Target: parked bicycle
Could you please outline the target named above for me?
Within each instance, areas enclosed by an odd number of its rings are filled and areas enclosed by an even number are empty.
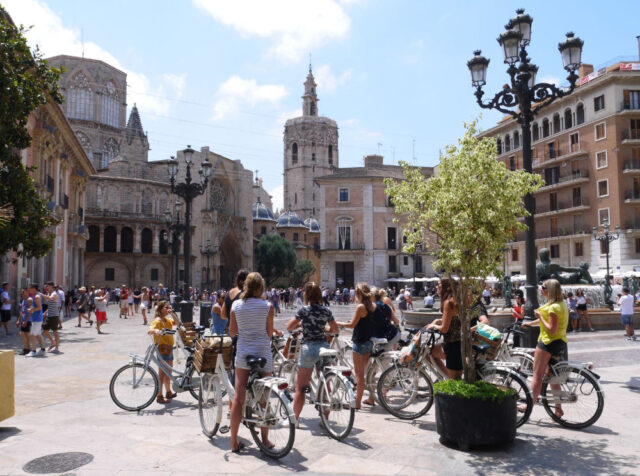
[[[109,386],[110,395],[114,403],[121,408],[128,411],[139,411],[149,406],[157,396],[160,383],[158,375],[152,364],[156,364],[170,378],[174,391],[183,391],[188,390],[194,398],[198,399],[199,378],[194,374],[193,355],[187,357],[184,371],[171,367],[160,357],[158,347],[152,337],[152,342],[148,347],[144,356],[130,353],[131,362],[116,371],[111,379]],[[161,334],[172,335],[177,331],[165,329]]]
[[[266,358],[247,356],[247,364],[250,369],[245,402],[242,411],[242,421],[249,429],[256,444],[265,455],[272,458],[281,458],[288,454],[293,447],[296,421],[290,398],[287,391],[288,385],[285,379],[271,376],[261,377],[262,369],[266,363]],[[230,353],[223,353],[223,340],[221,337],[214,367],[214,372],[202,372],[199,396],[199,417],[203,433],[209,438],[213,438],[220,428],[225,402],[225,393],[228,398],[227,403],[234,400],[235,390],[229,379],[227,369],[230,365]],[[263,443],[262,432],[266,428],[270,445]],[[225,433],[229,427],[224,427]]]

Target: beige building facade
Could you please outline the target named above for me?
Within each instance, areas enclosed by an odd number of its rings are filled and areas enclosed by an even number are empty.
[[[535,195],[536,205],[535,228],[537,249],[549,248],[552,260],[566,266],[576,266],[581,262],[589,262],[591,273],[605,269],[605,248],[591,236],[592,227],[609,223],[612,231],[618,224],[622,229],[619,240],[611,242],[610,265],[614,272],[630,271],[640,266],[640,62],[615,64],[594,72],[591,65],[581,67],[578,85],[573,93],[542,110],[532,125],[533,169],[545,179],[545,184]],[[522,144],[519,125],[509,117],[482,134],[496,138],[498,146],[498,158],[511,170],[522,169]],[[506,258],[506,267],[509,274],[525,273],[524,233],[520,233],[512,244]]]

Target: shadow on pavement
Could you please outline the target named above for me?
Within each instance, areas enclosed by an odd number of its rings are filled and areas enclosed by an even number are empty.
[[[275,466],[297,472],[307,471],[308,467],[304,466],[302,463],[308,460],[294,447],[286,457],[279,459],[271,459],[264,455],[252,440],[239,437],[238,440],[247,446],[238,454],[239,457],[250,456],[263,459],[269,466]],[[222,438],[215,437],[208,442],[213,446],[224,451],[224,460],[228,462],[233,454],[230,449],[230,437]]]
[[[640,393],[640,377],[631,377],[630,379],[624,386],[629,389],[633,392]]]
[[[20,431],[23,431],[16,427],[0,427],[0,441],[2,441],[8,438],[16,435],[22,432]]]

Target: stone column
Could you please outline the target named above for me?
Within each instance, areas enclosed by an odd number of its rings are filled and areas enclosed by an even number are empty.
[[[98,250],[99,252],[103,252],[104,248],[104,228],[106,228],[102,225],[99,225],[99,243]]]
[[[153,242],[152,253],[155,254],[159,254],[160,250],[160,236],[161,230],[160,228],[156,226],[156,227],[152,228],[153,234]]]
[[[133,236],[134,241],[133,245],[134,245],[133,249],[134,253],[140,253],[141,251],[141,234],[142,228],[138,225],[136,225],[133,230],[134,234],[134,238]]]
[[[120,252],[121,248],[121,228],[120,226],[116,226],[116,252]]]

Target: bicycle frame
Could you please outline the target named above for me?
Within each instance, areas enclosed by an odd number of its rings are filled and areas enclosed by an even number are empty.
[[[191,364],[189,358],[184,372],[170,366],[158,356],[158,348],[154,341],[148,347],[143,357],[137,354],[129,353],[131,364],[142,363],[144,368],[140,376],[140,379],[136,380],[136,367],[133,368],[134,387],[138,386],[136,382],[141,380],[143,378],[151,364],[154,363],[168,376],[173,385],[175,385],[180,390],[187,390],[191,385],[184,382]]]
[[[318,403],[316,397],[322,384],[325,380],[325,372],[329,372],[333,371],[343,379],[345,371],[351,373],[352,369],[350,367],[337,365],[327,365],[327,362],[334,358],[330,357],[324,357],[322,363],[317,365],[312,373],[312,377],[309,383],[310,391],[308,395],[309,401],[312,405]],[[351,407],[355,407],[355,395],[352,387],[350,384],[346,386],[349,390],[349,398]]]

